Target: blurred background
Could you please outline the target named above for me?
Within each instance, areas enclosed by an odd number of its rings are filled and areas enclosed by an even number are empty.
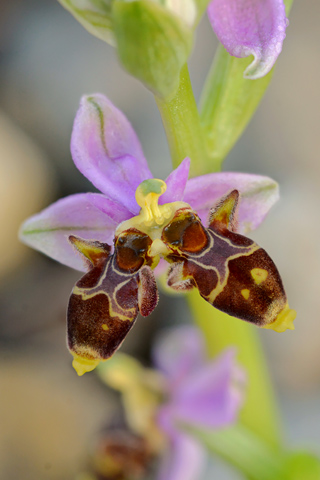
[[[74,166],[68,149],[73,121],[82,93],[104,92],[130,119],[141,141],[153,174],[164,179],[171,169],[167,145],[160,118],[152,95],[120,68],[114,49],[88,34],[56,0],[0,0],[0,217],[1,221],[0,303],[0,478],[8,480],[72,480],[84,466],[97,434],[120,410],[118,397],[104,386],[93,373],[78,378],[71,366],[71,358],[65,346],[65,312],[69,294],[79,274],[19,244],[16,231],[22,221],[61,196],[94,189]],[[285,435],[290,445],[309,448],[320,454],[320,244],[320,169],[319,146],[320,104],[320,33],[319,29],[320,3],[315,0],[294,3],[283,51],[279,59],[273,81],[252,122],[225,162],[224,169],[270,175],[281,184],[281,200],[258,231],[251,236],[269,252],[281,271],[291,305],[298,312],[295,331],[280,335],[270,331],[262,331],[261,335],[283,414]],[[166,297],[162,292],[159,306],[150,318],[139,319],[122,349],[148,362],[151,340],[160,329],[172,324],[191,321],[183,299]],[[198,98],[217,43],[206,17],[200,26],[190,65],[195,94]],[[219,462],[211,461],[207,477],[232,480],[240,477]]]

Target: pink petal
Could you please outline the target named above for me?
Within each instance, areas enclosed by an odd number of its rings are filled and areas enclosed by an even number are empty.
[[[244,374],[235,363],[235,352],[231,349],[224,352],[217,360],[208,362],[203,366],[189,376],[185,378],[183,383],[176,390],[168,406],[171,410],[172,415],[176,420],[204,428],[218,428],[226,426],[234,422],[236,419],[238,412],[243,400],[243,394]]]
[[[142,181],[152,176],[147,164],[139,141],[131,125],[123,113],[119,110],[104,96],[99,94],[82,97],[79,109],[75,119],[71,141],[71,152],[75,164],[82,174],[88,178],[95,186],[110,198],[122,204],[134,214],[137,214],[140,210],[135,200],[135,190]]]
[[[181,201],[183,197],[186,186],[187,181],[190,167],[190,158],[185,158],[178,167],[174,170],[170,174],[165,181],[167,188],[166,192],[161,196],[159,200],[159,204],[163,204],[172,202]]]
[[[204,340],[198,329],[190,326],[181,326],[162,333],[155,343],[153,350],[153,354],[154,364],[164,373],[168,380],[170,389],[175,389],[191,372],[195,371],[203,365],[205,361],[205,345]]]
[[[243,173],[225,172],[214,173],[190,179],[187,184],[183,200],[191,205],[191,206],[200,216],[203,223],[207,226],[209,211],[222,196],[234,189],[239,190],[241,196],[238,219],[239,221],[239,233],[246,233],[257,228],[264,219],[271,208],[279,198],[279,191],[278,184],[269,177]]]
[[[86,266],[81,257],[75,253],[68,240],[69,235],[75,235],[85,239],[96,240],[113,245],[114,230],[118,224],[132,215],[122,206],[100,194],[76,194],[59,200],[41,212],[27,219],[22,226],[20,232],[20,237],[23,242],[62,263],[80,271],[87,271]]]
[[[244,72],[244,78],[256,79],[265,75],[270,71],[282,49],[287,23],[284,4],[282,0],[212,0],[208,7],[208,14],[212,27],[220,41],[231,55],[238,57],[246,57],[250,55],[254,55],[254,60]]]

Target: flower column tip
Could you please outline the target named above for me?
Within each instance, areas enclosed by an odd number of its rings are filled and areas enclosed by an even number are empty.
[[[165,192],[167,188],[166,183],[162,180],[153,178],[143,181],[138,187],[135,194],[136,201],[141,208],[140,217],[146,224],[155,222],[159,225],[163,223],[163,214],[165,209],[163,206],[159,208],[158,201],[159,197]]]

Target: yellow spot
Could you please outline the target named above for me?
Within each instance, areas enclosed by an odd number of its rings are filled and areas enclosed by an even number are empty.
[[[277,332],[283,332],[288,329],[293,330],[295,328],[293,324],[294,319],[296,318],[296,314],[295,310],[290,309],[288,304],[286,304],[282,311],[278,314],[275,320],[275,321],[270,324],[264,326],[261,328],[272,329]]]
[[[85,357],[83,357],[75,353],[71,352],[74,358],[72,364],[73,367],[76,371],[79,376],[81,376],[85,373],[94,370],[96,367],[100,362],[100,360],[94,359],[89,359]]]
[[[102,329],[105,331],[109,330],[109,328],[107,324],[102,324]]]
[[[242,291],[241,289],[241,294],[244,298],[244,299],[248,300],[248,299],[250,295],[250,291],[247,289],[243,289]]]
[[[250,273],[255,283],[258,285],[267,279],[268,275],[268,274],[267,270],[259,268],[253,268]]]

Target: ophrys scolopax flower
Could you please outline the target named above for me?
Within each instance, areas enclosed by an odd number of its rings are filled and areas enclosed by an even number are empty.
[[[204,298],[219,309],[260,326],[281,331],[292,327],[293,313],[288,306],[279,273],[268,255],[252,241],[234,231],[245,232],[257,227],[278,197],[277,183],[266,177],[231,172],[210,174],[188,180],[189,159],[185,159],[164,181],[153,178],[143,154],[139,141],[126,117],[102,94],[83,97],[74,125],[71,143],[72,156],[77,167],[102,193],[76,194],[60,200],[24,223],[21,230],[21,238],[27,244],[74,268],[88,271],[73,288],[68,309],[68,345],[74,357],[73,364],[79,374],[92,370],[100,361],[108,358],[116,351],[133,325],[139,312],[143,315],[149,315],[157,304],[158,294],[153,271],[161,257],[171,264],[168,279],[169,287],[180,290],[196,287]],[[211,209],[209,227],[203,226]]]

